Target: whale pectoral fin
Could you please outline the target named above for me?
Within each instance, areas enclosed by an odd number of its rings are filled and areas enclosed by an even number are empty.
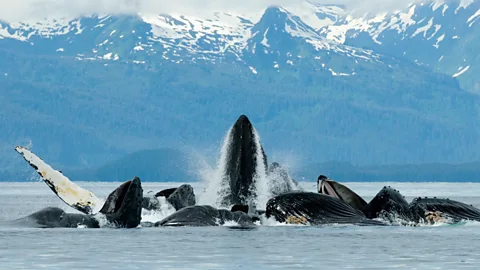
[[[80,187],[71,181],[59,171],[55,170],[32,152],[29,150],[21,146],[16,146],[15,149],[29,164],[39,174],[41,178],[61,200],[65,202],[66,204],[79,211],[86,214],[92,214],[98,212],[103,205],[105,203],[91,192]]]

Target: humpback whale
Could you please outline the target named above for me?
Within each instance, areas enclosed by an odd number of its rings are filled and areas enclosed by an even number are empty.
[[[274,163],[268,168],[267,157],[261,144],[257,133],[247,116],[241,115],[236,121],[229,131],[227,138],[228,145],[225,150],[226,154],[220,158],[225,160],[221,169],[223,174],[221,184],[221,188],[219,192],[220,200],[218,204],[222,207],[230,207],[234,205],[241,205],[256,204],[260,195],[269,197],[300,188],[299,186],[278,163]],[[259,181],[266,181],[261,183]]]
[[[143,192],[139,177],[133,179],[126,182],[121,185],[110,194],[100,211],[96,215],[89,214],[67,213],[61,209],[56,207],[48,207],[22,218],[11,221],[10,223],[27,226],[44,227],[64,227],[75,228],[81,226],[89,228],[99,228],[99,215],[104,215],[112,226],[124,228],[135,228],[140,224],[141,218],[141,207]]]
[[[235,222],[242,226],[253,226],[253,218],[241,211],[231,211],[224,209],[217,209],[208,205],[195,205],[183,208],[160,221],[154,224],[155,227],[164,226],[220,226],[229,221]]]
[[[274,217],[278,222],[297,223],[314,225],[333,224],[377,225],[385,225],[382,222],[366,218],[363,213],[355,209],[340,199],[329,195],[310,192],[293,191],[279,195],[271,199],[267,202],[266,213],[266,218]]]
[[[453,200],[441,198],[415,198],[412,202],[408,203],[398,190],[388,186],[383,187],[377,194],[368,204],[357,194],[345,186],[322,175],[319,178],[317,189],[320,194],[327,195],[341,200],[350,205],[357,210],[362,212],[367,218],[372,219],[380,218],[391,223],[397,223],[409,225],[426,224],[430,224],[438,222],[451,223],[456,223],[463,220],[467,220],[480,221],[480,209],[473,206]]]
[[[220,202],[221,206],[226,207],[239,204],[246,205],[251,201],[255,201],[257,194],[255,187],[258,175],[257,168],[264,171],[264,175],[266,175],[267,159],[263,147],[256,142],[257,138],[252,124],[246,115],[241,115],[237,120],[231,129],[227,139],[229,143],[228,152],[226,158],[226,166],[222,183],[225,187],[223,197]],[[256,149],[260,146],[261,149]]]
[[[184,184],[176,188],[171,188],[163,190],[157,193],[153,196],[145,196],[143,199],[143,203],[142,205],[144,209],[151,210],[155,210],[160,208],[160,203],[157,197],[165,197],[167,202],[171,204],[177,211],[185,207],[194,205],[196,204],[196,200],[193,188],[190,184]]]
[[[347,203],[353,208],[361,211],[367,204],[364,199],[351,190],[347,187],[339,183],[334,181],[323,175],[320,175],[317,180],[317,187],[318,193],[320,193],[332,196],[338,198]]]

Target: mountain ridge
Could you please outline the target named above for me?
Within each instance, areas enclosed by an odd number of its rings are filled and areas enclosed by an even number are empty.
[[[0,117],[6,127],[0,137],[0,148],[7,149],[28,138],[54,164],[72,167],[99,165],[138,149],[180,146],[217,147],[228,128],[240,114],[247,114],[254,123],[267,149],[296,151],[306,160],[324,161],[331,159],[359,164],[415,163],[428,162],[466,162],[480,159],[480,154],[475,150],[479,145],[479,101],[476,93],[450,74],[388,51],[383,52],[363,45],[354,36],[343,44],[327,38],[324,29],[342,24],[345,10],[340,7],[305,4],[307,8],[270,7],[256,17],[219,13],[208,20],[180,15],[131,16],[97,16],[53,22],[34,27],[28,24],[0,24],[0,82],[2,86],[0,105],[5,108]],[[12,166],[8,152],[2,155],[3,166]],[[20,166],[16,159],[13,166]]]

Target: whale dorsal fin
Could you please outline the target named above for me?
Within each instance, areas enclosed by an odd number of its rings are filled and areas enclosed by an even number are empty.
[[[93,214],[98,212],[104,204],[103,200],[99,199],[96,195],[89,191],[80,187],[71,181],[59,171],[54,169],[28,149],[21,146],[16,146],[15,150],[29,163],[31,167],[35,169],[42,179],[60,199],[70,206],[85,214]]]

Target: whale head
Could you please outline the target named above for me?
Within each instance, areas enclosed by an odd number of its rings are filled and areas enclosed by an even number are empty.
[[[255,177],[257,168],[265,168],[265,175],[267,166],[267,159],[262,146],[256,142],[256,136],[254,128],[247,116],[241,115],[230,130],[230,134],[228,139],[230,143],[228,149],[225,172],[225,178],[224,180],[229,187],[229,191],[222,201],[222,205],[226,206],[237,205],[246,205],[251,201],[255,199],[256,195],[254,187],[255,183]],[[263,163],[263,166],[256,166],[260,163]],[[258,145],[262,149],[257,149]]]
[[[317,180],[317,189],[318,193],[328,195],[340,199],[361,212],[367,204],[363,198],[347,187],[335,181],[330,179],[324,175],[320,175]]]
[[[100,212],[101,213],[106,215],[108,221],[114,223],[117,227],[134,228],[140,224],[141,218],[141,214],[143,195],[143,191],[140,179],[136,177],[132,180],[126,181],[111,193],[108,197]]]

